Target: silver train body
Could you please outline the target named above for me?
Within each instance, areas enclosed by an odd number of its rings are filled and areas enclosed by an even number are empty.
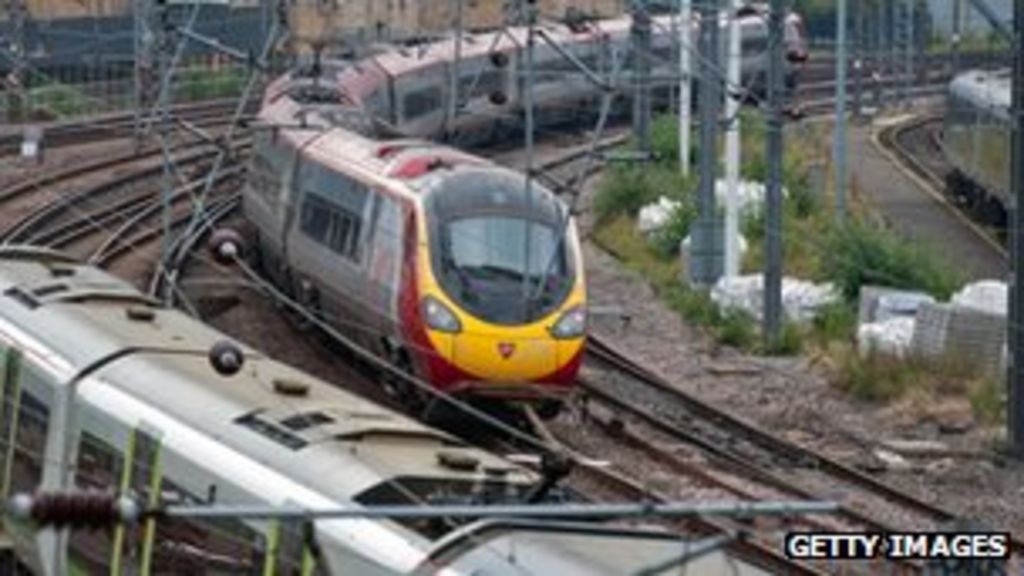
[[[240,372],[226,376],[212,369],[207,353],[224,336],[179,312],[157,307],[128,284],[103,272],[42,249],[0,247],[0,400],[0,496],[42,490],[94,489],[129,494],[148,504],[301,506],[316,509],[386,504],[504,502],[517,499],[539,480],[535,474],[244,348],[245,362]],[[427,522],[358,519],[317,521],[310,526],[281,521],[159,519],[134,526],[92,531],[41,529],[4,517],[3,529],[14,543],[19,561],[34,573],[47,575],[148,574],[624,574],[682,553],[681,542],[654,530],[521,521]],[[723,556],[705,558],[702,572],[726,573]]]
[[[997,224],[1004,223],[1010,204],[1010,194],[1012,128],[1010,111],[1011,99],[1011,79],[1009,71],[975,71],[959,74],[950,84],[944,121],[943,148],[945,158],[953,169],[947,180],[949,192],[961,203],[968,206],[988,221]]]
[[[447,135],[464,144],[502,138],[508,128],[520,127],[525,98],[527,29],[513,28],[506,31],[465,35],[458,49],[454,38],[409,48],[388,48],[353,65],[328,67],[326,83],[340,85],[342,91],[402,136],[431,138]],[[594,115],[601,89],[565,56],[565,52],[603,78],[617,78],[624,95],[629,95],[632,84],[631,33],[632,19],[627,16],[572,25],[546,24],[539,28],[534,53],[533,99],[538,124],[565,122]],[[741,13],[742,84],[755,95],[764,91],[768,66],[768,33],[766,9],[749,7]],[[678,44],[672,37],[677,29],[669,15],[652,18],[651,82],[656,95],[666,96],[670,87],[679,85]],[[807,40],[801,16],[791,12],[785,19],[786,81],[790,88],[796,87],[800,66],[808,59]],[[452,71],[458,61],[458,115],[452,126],[448,126]],[[692,24],[690,59],[692,72],[698,79],[703,68],[696,52],[700,23],[696,18]],[[720,59],[723,71],[728,41],[728,18],[720,18]],[[269,88],[267,97],[272,99],[295,79],[289,76]],[[628,99],[624,97],[617,100],[619,111]]]

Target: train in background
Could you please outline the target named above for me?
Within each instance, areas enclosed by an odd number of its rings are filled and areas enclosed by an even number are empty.
[[[454,37],[418,46],[389,48],[351,64],[336,63],[300,68],[268,86],[266,101],[270,103],[295,84],[308,81],[311,74],[321,75],[324,83],[335,87],[394,133],[410,137],[431,138],[447,137],[463,145],[500,139],[521,128],[525,96],[526,28],[512,28],[493,32],[465,35],[458,49]],[[620,78],[631,79],[631,16],[601,20],[582,20],[565,24],[540,24],[540,36],[535,43],[533,99],[539,125],[572,121],[593,116],[602,90],[562,53],[566,53],[605,79],[617,71]],[[742,51],[741,76],[746,95],[758,96],[764,92],[768,68],[768,36],[767,7],[754,3],[739,12]],[[652,18],[652,88],[665,94],[678,83],[678,47],[673,38],[673,17],[664,15]],[[786,85],[795,90],[802,67],[808,58],[807,38],[800,15],[792,12],[785,17]],[[458,53],[457,118],[450,120],[451,80]],[[729,17],[723,12],[719,22],[722,29],[720,52],[725,63]],[[692,69],[699,77],[701,64],[695,49],[691,51]],[[628,109],[628,88],[617,99],[620,111]],[[696,47],[700,23],[695,17],[691,38]],[[728,92],[739,95],[743,91],[735,87]]]
[[[456,49],[453,39],[416,47],[396,47],[356,62],[325,61],[285,75],[267,87],[258,121],[270,128],[258,130],[243,203],[264,272],[290,295],[377,354],[445,391],[473,399],[528,402],[544,417],[554,416],[570,392],[584,352],[587,320],[584,268],[575,223],[565,204],[536,180],[527,195],[525,176],[432,141],[454,136],[460,143],[490,141],[505,137],[520,126],[526,30],[513,29],[464,37],[458,63],[459,113],[451,124],[448,120],[449,85]],[[626,64],[631,19],[618,19],[543,26],[536,52],[536,80],[533,87],[537,121],[541,126],[577,120],[598,95],[597,89],[559,49],[594,70],[615,70]],[[742,14],[745,79],[755,86],[764,71],[768,35],[763,12],[748,10]],[[668,17],[654,21],[654,55],[665,60],[652,74],[671,75],[673,48]],[[402,382],[386,382],[387,390],[418,409],[432,400]],[[791,61],[806,58],[797,16],[790,15]]]
[[[287,506],[319,509],[426,504],[511,504],[579,501],[571,491],[554,486],[553,480],[372,403],[225,339],[222,334],[174,309],[163,308],[121,279],[53,251],[35,247],[0,246],[0,499],[38,491],[92,490],[130,496],[147,506]],[[308,574],[413,575],[630,574],[683,555],[687,542],[678,535],[640,526],[499,519],[340,519],[311,521],[153,517],[139,524],[92,530],[43,529],[4,514],[3,530],[13,543],[19,563],[40,576],[75,574]],[[729,574],[748,565],[717,553],[690,566],[702,573]]]
[[[1005,69],[993,71],[972,70],[958,75],[949,86],[944,120],[942,146],[945,158],[952,169],[947,176],[947,191],[959,205],[963,206],[985,222],[1001,228],[1006,226],[1011,201],[1012,135],[1014,129],[1011,119],[1011,71]]]

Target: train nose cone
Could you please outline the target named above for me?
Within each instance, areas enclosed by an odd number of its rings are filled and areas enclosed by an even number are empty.
[[[515,344],[506,342],[502,342],[497,344],[497,349],[502,358],[506,359],[510,358],[515,351]]]

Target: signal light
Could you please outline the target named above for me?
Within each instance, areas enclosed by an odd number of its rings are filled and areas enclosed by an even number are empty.
[[[20,494],[13,497],[8,504],[8,512],[12,517],[25,521],[31,521],[40,527],[71,528],[84,528],[95,529],[122,523],[134,523],[139,519],[140,509],[132,499],[99,492],[57,493],[40,492],[34,495]]]

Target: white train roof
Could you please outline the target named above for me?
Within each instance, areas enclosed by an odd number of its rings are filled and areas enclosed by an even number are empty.
[[[246,357],[244,368],[233,376],[218,375],[206,359],[211,346],[227,337],[176,310],[154,307],[130,285],[96,269],[55,257],[37,261],[18,258],[26,253],[0,248],[0,324],[5,332],[20,331],[19,339],[29,343],[33,357],[47,356],[65,379],[88,370],[90,377],[79,392],[88,397],[91,388],[108,387],[281,472],[322,494],[343,501],[390,478],[413,477],[477,480],[486,477],[485,470],[500,471],[510,482],[533,482],[536,476],[491,454],[465,446],[458,440],[242,346]],[[479,465],[473,470],[461,470],[448,464],[451,457],[471,458]],[[247,416],[274,428],[272,435],[238,421]],[[281,421],[299,415],[316,424],[293,428]],[[296,386],[305,392],[295,395]]]
[[[987,108],[1007,116],[1011,105],[1011,77],[1009,71],[1004,69],[995,71],[973,70],[959,74],[950,84],[949,92],[951,96],[959,100],[968,102],[976,106]]]

